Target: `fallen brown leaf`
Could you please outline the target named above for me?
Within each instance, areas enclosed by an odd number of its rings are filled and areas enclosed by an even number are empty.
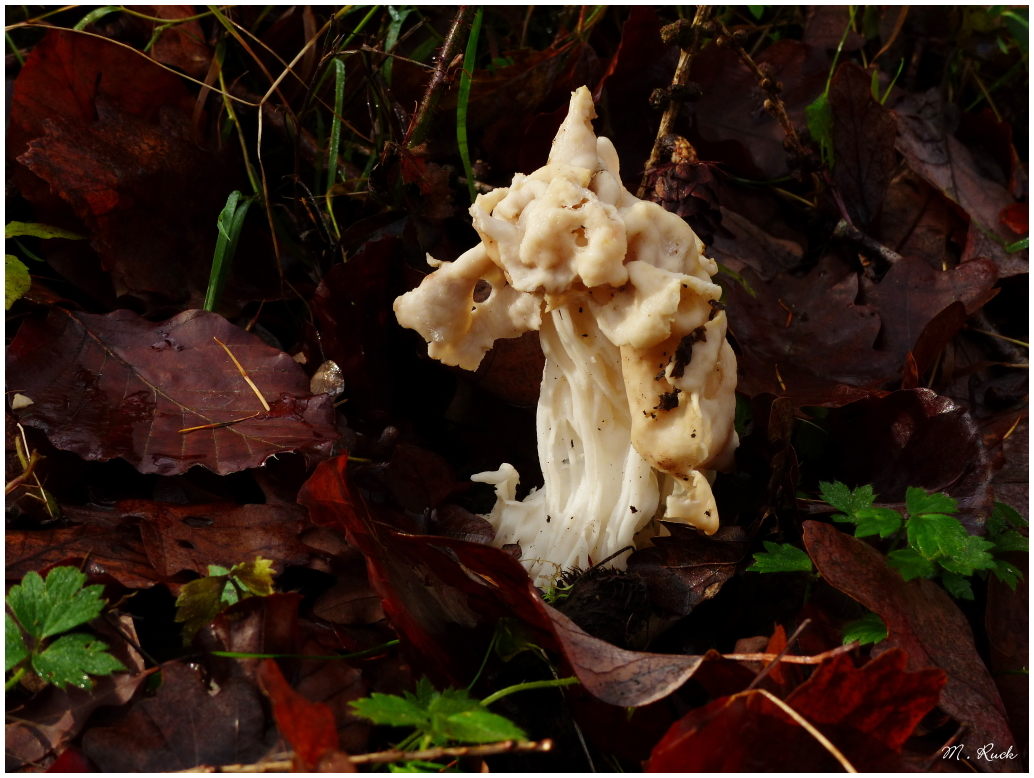
[[[903,649],[908,654],[908,667],[913,670],[936,667],[948,674],[939,704],[944,711],[970,728],[963,739],[974,759],[978,748],[993,742],[995,754],[1015,745],[1001,698],[988,670],[976,650],[969,623],[946,592],[934,582],[923,579],[905,582],[898,571],[887,566],[883,555],[864,542],[825,524],[809,520],[803,524],[805,545],[818,570],[828,582],[879,615],[887,626],[888,638],[875,649],[879,653]],[[1007,772],[1021,769],[1009,760],[990,761],[985,769]]]

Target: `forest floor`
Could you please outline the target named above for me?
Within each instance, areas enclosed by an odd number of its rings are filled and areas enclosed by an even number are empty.
[[[1028,761],[1028,9],[1017,6],[579,6],[108,6],[99,8],[7,6],[6,761],[8,771],[318,770],[471,771],[1027,771]],[[596,103],[595,133],[613,140],[626,189],[686,219],[715,259],[737,367],[735,466],[712,484],[722,527],[711,536],[677,523],[618,570],[596,559],[537,590],[520,562],[520,546],[494,547],[493,489],[468,477],[511,462],[521,475],[520,498],[541,484],[534,414],[544,362],[537,331],[497,343],[474,373],[429,360],[423,339],[396,323],[392,302],[428,275],[427,255],[450,262],[479,242],[467,211],[472,200],[544,165],[573,91],[585,85]]]

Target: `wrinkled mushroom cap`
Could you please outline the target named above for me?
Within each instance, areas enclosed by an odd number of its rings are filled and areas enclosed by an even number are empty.
[[[609,139],[595,137],[591,123],[595,113],[590,92],[583,86],[572,95],[569,113],[556,137],[546,165],[530,175],[516,174],[511,185],[479,196],[469,212],[482,242],[451,263],[428,260],[439,267],[417,288],[396,299],[394,308],[400,324],[418,331],[427,340],[430,357],[473,371],[497,338],[511,338],[542,326],[543,314],[565,308],[591,314],[599,331],[620,351],[620,375],[628,405],[631,445],[654,469],[671,477],[665,490],[665,519],[684,521],[713,534],[719,523],[705,470],[729,465],[736,442],[734,419],[735,356],[725,340],[726,314],[718,302],[722,289],[710,281],[718,266],[702,254],[703,245],[685,221],[656,204],[638,200],[621,185],[616,151]],[[480,279],[491,285],[491,293],[482,303],[474,301],[474,289]]]

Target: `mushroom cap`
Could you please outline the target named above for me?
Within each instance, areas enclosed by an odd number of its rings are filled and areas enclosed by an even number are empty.
[[[478,196],[469,213],[482,242],[453,262],[428,261],[439,268],[394,303],[399,323],[419,332],[427,340],[430,357],[473,371],[497,338],[512,338],[543,325],[543,313],[566,309],[594,317],[594,326],[610,344],[627,402],[630,443],[646,462],[672,479],[665,518],[687,521],[711,533],[717,528],[717,514],[704,469],[728,464],[737,441],[734,430],[736,359],[725,339],[727,323],[719,302],[722,289],[711,281],[718,265],[703,255],[703,244],[684,220],[655,203],[638,200],[621,185],[617,153],[608,138],[596,138],[591,123],[596,113],[587,87],[573,92],[569,112],[553,142],[547,164],[530,175],[516,174],[511,185]],[[492,287],[488,298],[477,303],[473,293],[480,280]]]

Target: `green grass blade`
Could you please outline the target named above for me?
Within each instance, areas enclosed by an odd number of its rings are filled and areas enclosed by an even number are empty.
[[[13,53],[20,66],[24,66],[25,60],[19,49],[11,37],[9,33],[5,31],[5,36],[7,44]]]
[[[467,181],[470,199],[474,201],[476,193],[467,137],[467,115],[468,103],[483,13],[483,8],[479,8],[475,15],[465,51],[458,95],[457,114],[457,139]]]
[[[215,311],[220,301],[224,285],[230,269],[244,221],[252,200],[246,199],[238,205],[242,194],[235,190],[229,196],[226,204],[217,221],[218,236],[204,306],[205,311]]]
[[[78,23],[74,25],[73,29],[77,31],[82,31],[88,25],[97,21],[107,15],[122,10],[119,6],[106,6],[94,10],[85,15]]]
[[[332,119],[327,165],[328,174],[327,183],[327,191],[331,190],[337,179],[339,154],[342,122],[341,117],[343,110],[344,91],[346,78],[346,70],[345,63],[340,59],[333,59],[333,65],[335,72],[335,91],[334,112]],[[328,211],[330,208],[330,201],[328,196]]]

